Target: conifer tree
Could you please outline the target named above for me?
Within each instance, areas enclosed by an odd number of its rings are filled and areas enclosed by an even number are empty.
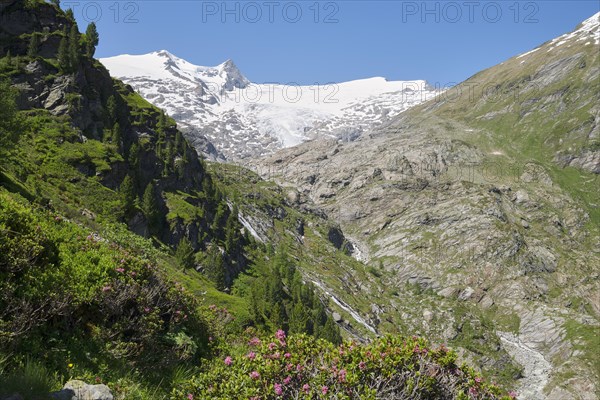
[[[137,143],[133,143],[130,148],[129,150],[128,161],[130,169],[133,171],[136,176],[138,174],[140,157],[139,152],[139,146]]]
[[[130,216],[135,208],[136,196],[135,188],[134,184],[133,179],[129,174],[124,179],[120,186],[119,191],[120,192],[124,215],[126,218]]]
[[[74,23],[71,27],[68,42],[68,54],[70,66],[70,71],[76,71],[79,63],[80,50],[80,46],[79,41],[80,35],[76,24]]]
[[[120,151],[122,147],[122,137],[120,125],[118,122],[114,124],[112,131],[112,144],[116,146],[119,150]]]
[[[177,261],[180,266],[185,270],[192,268],[194,265],[194,250],[189,240],[185,237],[180,240],[180,241],[177,247],[175,255]]]
[[[184,154],[185,150],[183,147],[184,142],[181,131],[178,130],[176,134],[175,141],[175,146],[176,152],[182,155]]]
[[[8,79],[0,78],[0,155],[9,148],[9,144],[13,144],[16,134],[20,131],[17,128],[19,123],[16,102],[17,91],[12,87],[10,82]]]
[[[206,272],[209,279],[214,282],[217,289],[220,290],[224,290],[226,286],[225,275],[225,266],[224,262],[223,257],[219,248],[215,244],[211,244],[210,251],[209,264],[207,267]]]
[[[28,57],[32,58],[36,57],[39,50],[40,42],[40,37],[38,33],[34,32],[31,37],[29,44],[28,51]]]
[[[319,333],[319,337],[328,341],[335,344],[340,344],[342,341],[338,326],[335,323],[331,318],[327,318],[326,322],[322,328]]]
[[[156,198],[155,189],[151,182],[146,186],[142,199],[142,210],[145,216],[148,223],[149,228],[152,233],[156,233],[159,227],[159,211],[158,204]]]
[[[95,23],[91,22],[88,26],[86,30],[86,53],[89,58],[93,57],[95,53],[97,44],[99,43],[99,37]]]
[[[301,303],[295,303],[292,308],[289,318],[289,328],[291,333],[306,333],[310,334],[308,325],[309,317],[305,309]]]
[[[273,269],[266,283],[267,290],[266,293],[266,299],[267,303],[271,304],[275,304],[282,303],[284,298],[284,294],[283,285],[280,274],[278,269]]]
[[[157,125],[157,129],[159,133],[163,134],[163,139],[164,137],[164,133],[166,132],[167,128],[167,118],[164,112],[165,111],[161,111],[158,121]]]
[[[59,45],[57,57],[59,66],[62,72],[66,72],[70,71],[70,65],[69,50],[67,29],[65,25],[63,30],[62,37]]]
[[[118,112],[117,107],[117,103],[115,97],[111,95],[108,99],[107,101],[106,108],[108,115],[110,123],[113,124],[118,121],[117,120]]]
[[[235,248],[235,245],[239,238],[238,219],[237,221],[238,214],[238,210],[237,205],[234,205],[232,210],[229,215],[226,222],[225,231],[225,246],[227,254],[231,254]]]

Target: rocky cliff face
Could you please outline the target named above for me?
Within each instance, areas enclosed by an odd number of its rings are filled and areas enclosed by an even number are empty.
[[[409,331],[422,331],[466,349],[465,357],[478,348],[465,342],[465,334],[474,324],[463,316],[464,308],[482,311],[492,332],[485,340],[495,343],[523,366],[521,398],[554,399],[594,398],[599,391],[593,359],[594,334],[600,327],[600,303],[596,294],[600,288],[600,258],[598,148],[598,103],[599,81],[598,14],[582,24],[576,31],[474,76],[453,92],[405,112],[384,127],[347,144],[337,140],[316,141],[276,153],[255,163],[254,168],[264,176],[299,190],[300,196],[312,200],[338,222],[368,265],[379,267],[386,286],[397,287],[396,297],[381,295],[386,289],[365,281],[351,291],[357,296],[373,295],[373,320],[378,330],[392,329],[385,321]],[[428,299],[415,304],[413,292],[405,290],[407,284],[428,292]],[[503,368],[501,359],[496,360],[493,368]],[[480,88],[492,88],[492,92],[482,92]]]

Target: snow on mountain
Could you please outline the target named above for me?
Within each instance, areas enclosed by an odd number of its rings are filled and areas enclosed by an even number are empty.
[[[594,45],[596,46],[600,44],[600,11],[589,18],[585,20],[573,31],[557,37],[548,42],[548,46],[547,53],[566,43],[568,47],[578,42],[584,42],[584,45]],[[518,59],[525,57],[538,51],[543,45],[515,57]]]
[[[271,153],[283,147],[290,147],[311,139],[325,136],[350,140],[395,116],[410,107],[429,99],[440,93],[423,81],[391,81],[378,77],[341,83],[304,86],[289,84],[253,83],[246,79],[231,60],[214,67],[196,66],[163,50],[143,55],[121,55],[100,60],[112,75],[131,85],[149,101],[162,108],[177,121],[194,143],[205,143],[200,138],[207,137],[227,159],[237,160]]]

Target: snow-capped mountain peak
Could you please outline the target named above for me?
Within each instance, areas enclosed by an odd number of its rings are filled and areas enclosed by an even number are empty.
[[[100,60],[113,75],[131,85],[149,101],[166,110],[187,132],[193,143],[195,137],[206,136],[228,159],[237,159],[268,154],[280,148],[296,145],[306,140],[324,136],[352,140],[362,133],[388,120],[401,112],[434,96],[437,92],[424,81],[390,81],[382,77],[378,77],[333,84],[302,86],[291,84],[255,84],[245,77],[231,59],[213,67],[198,66],[174,55],[165,49],[142,55],[121,55]]]

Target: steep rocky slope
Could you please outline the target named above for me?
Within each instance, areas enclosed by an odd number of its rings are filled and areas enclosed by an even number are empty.
[[[481,367],[503,368],[494,353],[504,348],[522,368],[520,399],[596,399],[599,393],[597,356],[600,307],[600,181],[599,114],[600,72],[598,28],[600,14],[595,15],[571,32],[476,75],[433,100],[409,110],[383,126],[349,144],[338,140],[314,141],[275,154],[252,164],[257,173],[298,190],[300,198],[311,199],[338,222],[366,263],[377,270],[382,282],[363,282],[350,289],[343,280],[328,289],[336,295],[351,291],[349,298],[370,298],[374,325],[379,331],[415,331],[441,338],[467,350],[465,358],[477,354]],[[492,336],[479,336],[466,341],[465,334],[481,323]],[[407,287],[415,286],[426,296],[416,302]],[[465,310],[482,318],[465,318]],[[485,348],[485,342],[494,343],[493,348]]]

